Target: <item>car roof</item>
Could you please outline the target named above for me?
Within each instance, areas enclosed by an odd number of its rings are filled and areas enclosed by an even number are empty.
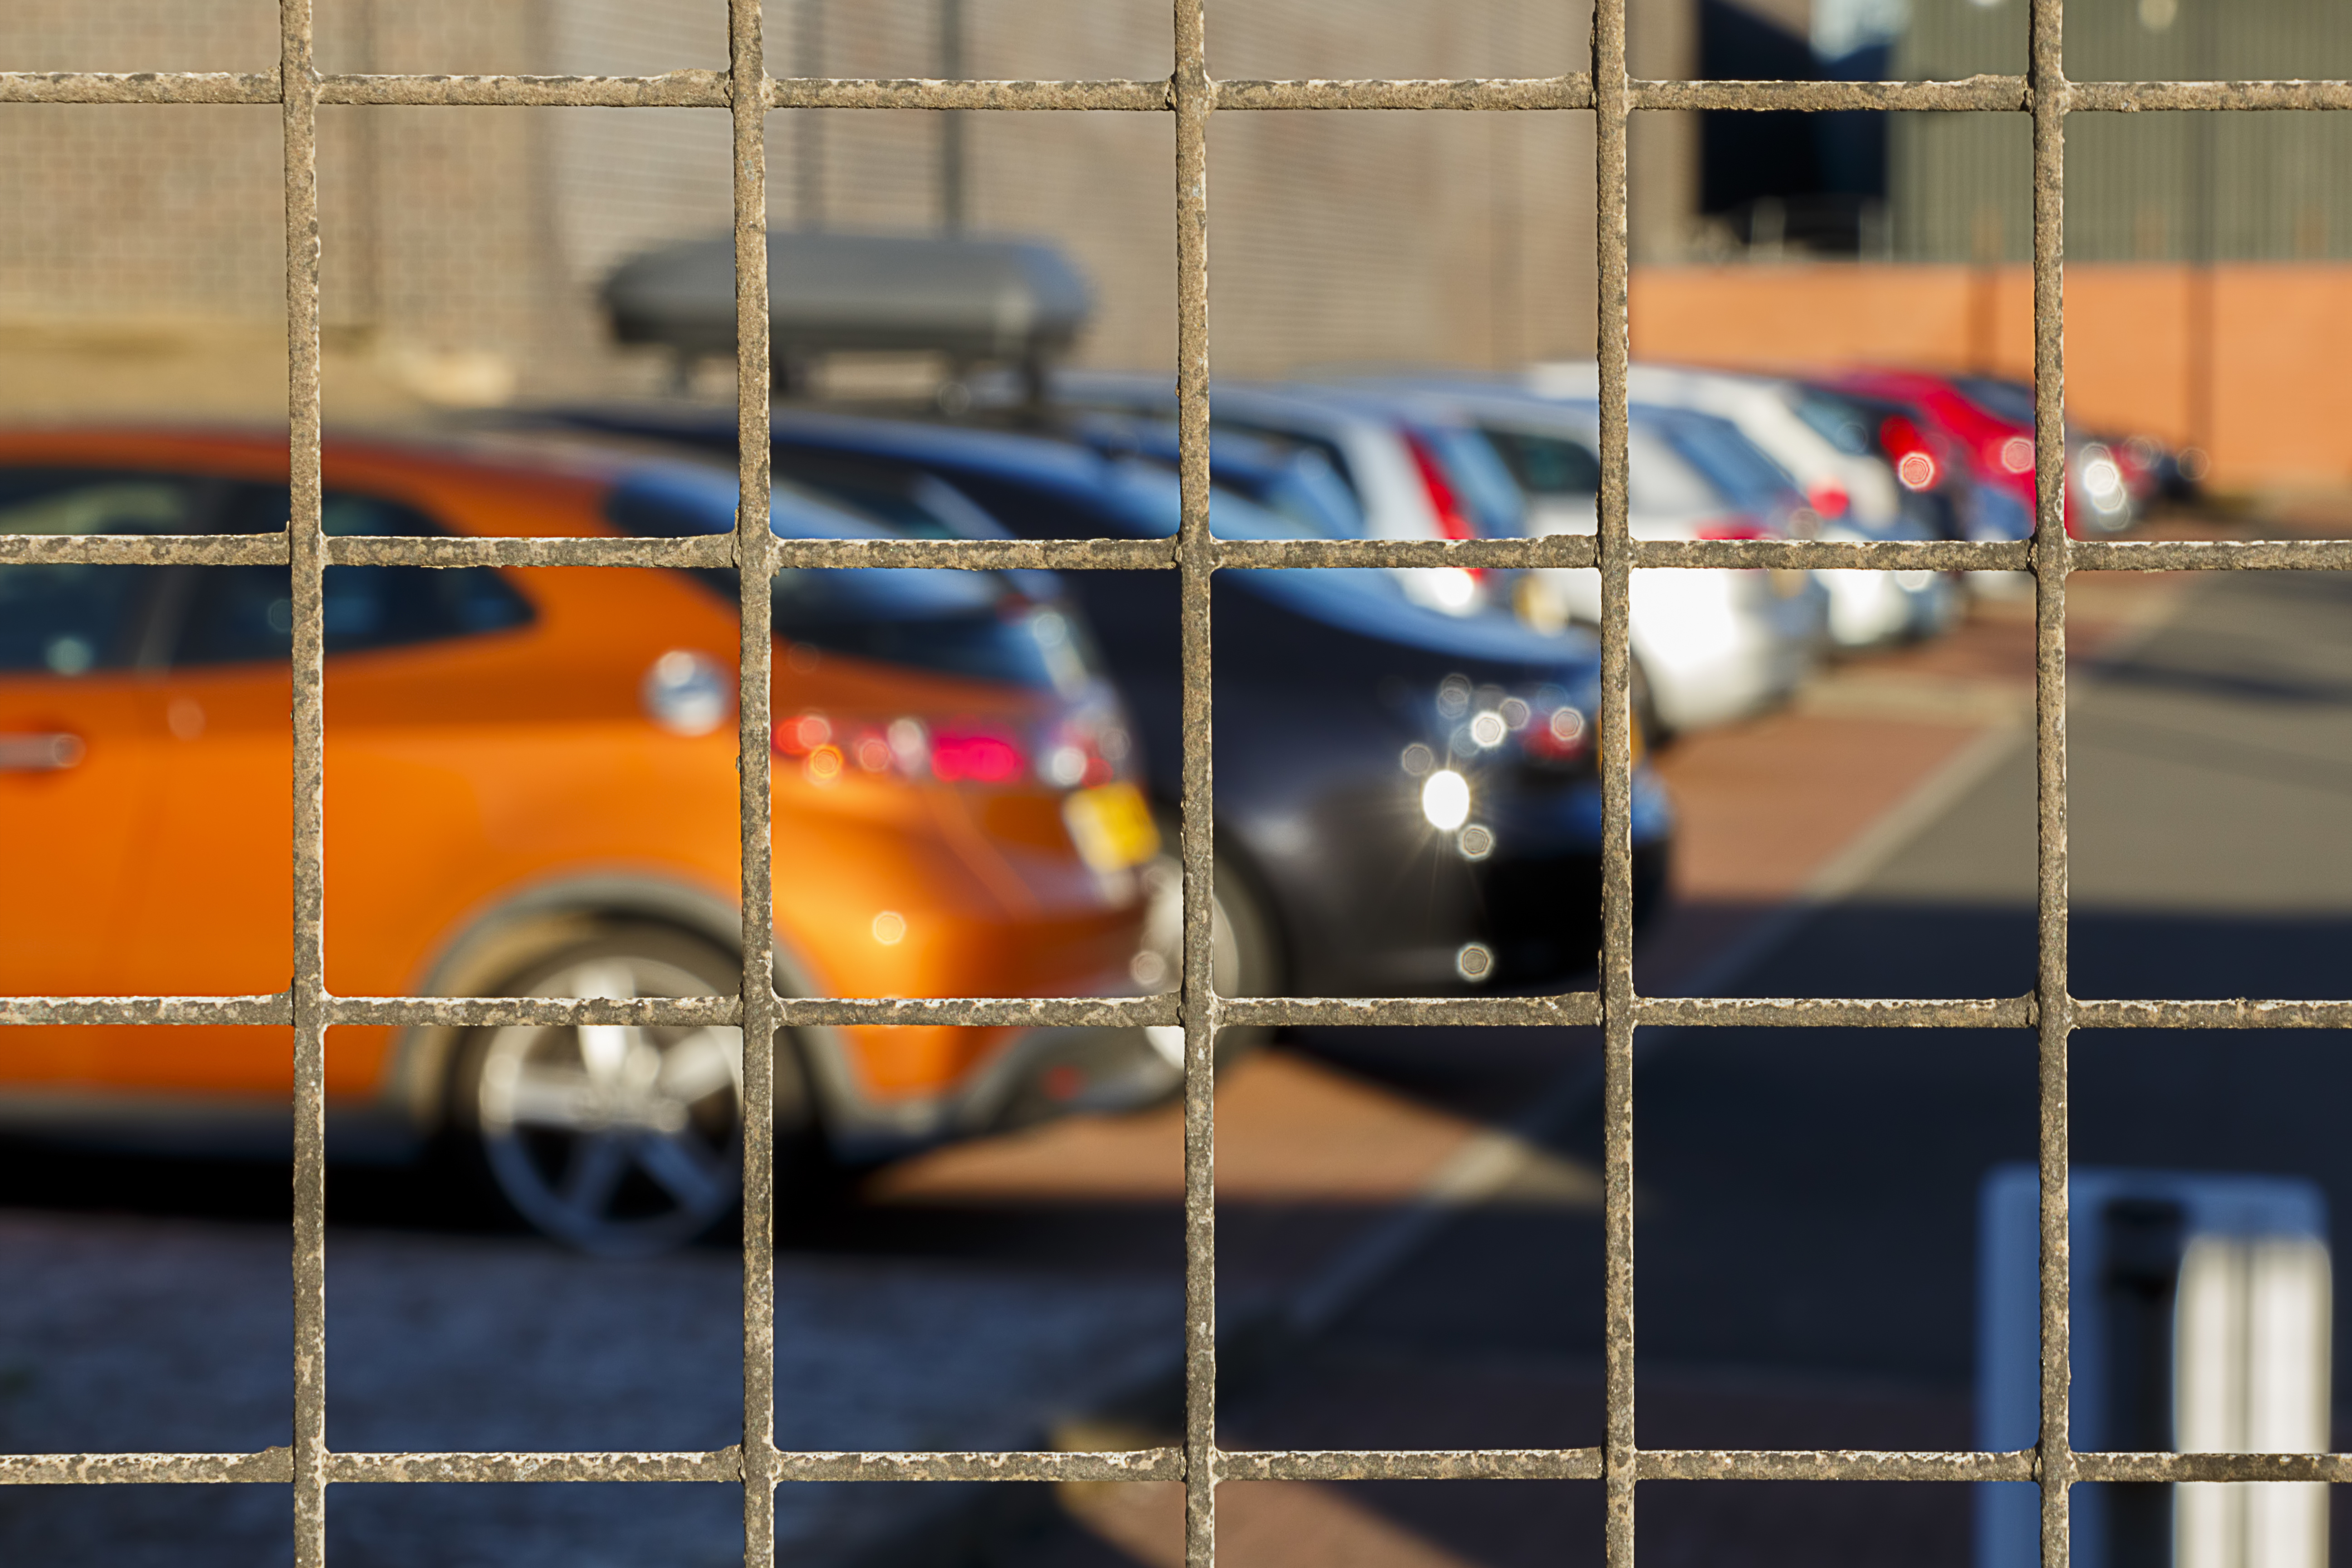
[[[814,410],[793,409],[776,413],[772,424],[780,441],[798,440],[825,452],[990,474],[1010,482],[1050,487],[1097,510],[1119,513],[1158,536],[1151,497],[1167,498],[1176,480],[1157,468],[1116,458],[1068,440]],[[1369,637],[1464,658],[1581,669],[1598,658],[1591,640],[1538,633],[1503,612],[1488,617],[1459,617],[1429,609],[1406,599],[1389,572],[1374,569],[1242,571],[1234,577],[1255,593],[1305,616]],[[656,424],[707,439],[721,433],[731,441],[735,429],[731,414],[645,410]],[[1261,509],[1220,489],[1218,506],[1231,505],[1255,518],[1272,518]],[[609,411],[577,416],[591,420],[627,421],[630,413]]]
[[[1212,391],[1212,416],[1237,415],[1244,421],[1293,421],[1326,436],[1380,429],[1391,416],[1373,406],[1325,395],[1325,389],[1297,383],[1274,384],[1219,378]],[[1131,405],[1175,412],[1175,393],[1172,384],[1161,378],[1137,374],[1085,371],[1057,373],[1051,384],[1052,392],[1083,408],[1089,397],[1116,396]]]
[[[232,468],[270,479],[285,473],[290,451],[283,430],[250,425],[142,423],[28,426],[0,429],[0,461],[17,466],[36,460],[90,461],[153,466],[189,464]],[[457,429],[410,433],[346,432],[331,429],[321,437],[322,458],[331,467],[340,462],[421,464],[439,468],[611,482],[634,466],[661,458],[614,445],[536,432]]]
[[[573,488],[585,504],[633,486],[698,497],[712,506],[723,491],[725,511],[731,516],[738,490],[734,467],[663,443],[537,428],[471,428],[408,435],[327,433],[320,446],[330,488],[376,469],[381,478],[425,471],[426,477]],[[281,483],[287,471],[288,444],[283,434],[244,426],[96,425],[0,430],[0,466],[116,464],[142,468],[195,468],[199,471],[257,483]],[[778,532],[796,537],[887,537],[898,531],[844,504],[781,486],[771,510]],[[593,503],[589,514],[600,527],[618,526]]]

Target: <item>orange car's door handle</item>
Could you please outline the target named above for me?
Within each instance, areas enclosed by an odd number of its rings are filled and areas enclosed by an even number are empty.
[[[0,772],[54,772],[70,768],[81,762],[87,748],[79,736],[68,732],[0,732]]]

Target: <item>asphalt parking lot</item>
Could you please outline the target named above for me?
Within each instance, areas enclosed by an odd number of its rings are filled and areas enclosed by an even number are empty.
[[[1223,1440],[1305,1446],[1591,1443],[1600,1433],[1599,1132],[1587,1095],[1595,1042],[1570,1031],[1328,1031],[1285,1042],[1236,1068],[1219,1097],[1220,1300],[1229,1328],[1302,1315],[1318,1330],[1270,1365],[1229,1362]],[[1646,1042],[1639,1093],[1642,1438],[1670,1446],[1968,1445],[1974,1190],[1986,1166],[2032,1152],[2030,1037],[1686,1031]],[[1955,995],[2023,992],[2033,961],[2030,605],[1992,604],[1952,638],[1832,670],[1789,710],[1675,746],[1663,763],[1685,815],[1678,906],[1643,939],[1641,983],[1652,991]],[[2254,575],[2075,580],[2075,992],[2089,995],[2340,993],[2352,846],[2338,826],[2352,759],[2352,584]],[[899,1165],[803,1230],[781,1266],[782,1440],[821,1447],[1122,1442],[1150,1432],[1102,1407],[1173,1362],[1181,1311],[1181,1125],[1166,1110],[1049,1127]],[[740,1270],[719,1247],[635,1266],[586,1262],[480,1228],[450,1199],[340,1170],[331,1188],[331,1441],[341,1447],[705,1447],[733,1438]],[[0,1147],[0,1444],[12,1448],[249,1447],[285,1440],[284,1170],[101,1160]],[[2331,1110],[2352,1083],[2329,1037],[2084,1037],[2075,1047],[2078,1160],[2309,1173],[2352,1205]],[[338,1489],[329,1516],[339,1562],[721,1563],[741,1549],[727,1489]],[[1485,1485],[1223,1488],[1220,1556],[1234,1563],[1439,1564],[1600,1560],[1596,1488]],[[1715,1563],[1962,1563],[1969,1506],[1959,1488],[1645,1487],[1644,1556]],[[266,1563],[286,1555],[279,1494],[229,1488],[0,1493],[0,1559]],[[965,1556],[1051,1565],[1181,1562],[1179,1506],[1170,1488],[1075,1489],[997,1527]],[[787,1489],[781,1508],[796,1562],[877,1561],[928,1502],[896,1488]]]

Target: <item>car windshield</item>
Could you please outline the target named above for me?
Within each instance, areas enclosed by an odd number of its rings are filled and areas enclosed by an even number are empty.
[[[945,673],[1075,693],[1093,678],[1081,632],[1065,611],[1034,596],[1003,573],[950,569],[865,568],[822,569],[787,568],[776,574],[772,598],[776,637],[824,650]],[[606,495],[606,519],[626,532],[642,537],[684,537],[729,532],[734,528],[737,489],[732,474],[666,465],[633,471]],[[772,527],[779,537],[815,539],[902,538],[903,533],[792,487],[779,485],[771,495]],[[697,569],[695,577],[731,602],[740,591],[731,569]]]
[[[1580,498],[1598,494],[1601,467],[1596,452],[1587,444],[1569,437],[1489,426],[1483,428],[1488,441],[1525,492],[1531,496]]]

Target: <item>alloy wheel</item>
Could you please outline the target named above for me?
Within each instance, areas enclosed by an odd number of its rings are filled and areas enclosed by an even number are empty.
[[[509,1204],[536,1228],[583,1250],[607,1255],[646,1255],[682,1244],[707,1229],[737,1204],[740,1189],[741,1037],[739,1028],[612,1026],[551,1027],[521,1026],[487,1031],[467,1077],[467,1110],[488,1172]],[[587,997],[690,996],[718,994],[711,982],[677,963],[623,948],[562,959],[523,989],[529,995]]]

